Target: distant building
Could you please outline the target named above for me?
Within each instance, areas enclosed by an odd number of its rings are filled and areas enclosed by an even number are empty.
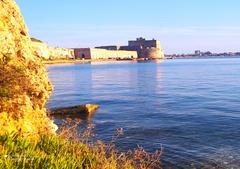
[[[160,49],[161,48],[160,45],[160,41],[154,39],[152,40],[147,40],[141,37],[133,41],[129,41],[128,44],[129,47],[134,47],[139,46],[143,48],[143,49],[146,48],[144,49],[151,48],[156,48]]]
[[[195,50],[195,55],[197,56],[201,56],[201,51],[199,50]]]
[[[138,39],[134,40],[128,42],[128,46],[123,46],[119,49],[126,50],[133,50],[138,52],[138,58],[153,59],[162,59],[164,58],[164,54],[161,48],[160,41],[154,39],[152,40],[147,40],[143,38],[136,38]]]
[[[121,50],[130,51],[136,51],[138,56],[138,58],[151,59],[162,59],[164,58],[164,54],[161,48],[160,41],[154,39],[152,40],[147,40],[143,38],[137,38],[136,40],[132,40],[128,42],[128,46],[105,46],[95,47],[99,49],[114,50],[123,51]]]
[[[136,51],[132,51],[116,50],[110,50],[99,48],[76,48],[75,50],[74,48],[75,59],[84,59],[91,60],[108,59],[137,59],[138,56]]]
[[[206,56],[211,56],[213,54],[209,51],[208,51],[203,54]]]

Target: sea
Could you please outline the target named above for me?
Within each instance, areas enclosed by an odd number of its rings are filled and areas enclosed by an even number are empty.
[[[47,67],[50,79],[54,86],[54,90],[47,105],[48,109],[59,107],[67,107],[82,104],[92,103],[100,105],[100,108],[91,119],[84,119],[82,124],[83,126],[91,123],[95,125],[94,132],[96,138],[108,142],[112,140],[118,128],[123,128],[124,132],[116,141],[116,145],[119,150],[124,151],[142,146],[146,151],[153,152],[162,149],[163,153],[161,159],[164,168],[209,168],[240,169],[240,57],[234,58],[217,58],[195,59],[177,59],[157,61],[135,62],[95,62],[87,64],[68,64],[50,65]],[[56,118],[55,122],[61,126],[61,119]]]

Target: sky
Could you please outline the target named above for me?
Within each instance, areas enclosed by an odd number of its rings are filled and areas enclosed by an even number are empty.
[[[216,52],[233,52],[240,51],[240,0],[27,0],[16,0],[26,21],[31,36],[39,39],[47,43],[52,46],[65,47],[90,47],[108,45],[127,45],[128,40],[133,40],[139,37],[143,37],[147,39],[157,39],[161,41],[161,45],[165,53],[170,54],[192,53],[197,50]]]

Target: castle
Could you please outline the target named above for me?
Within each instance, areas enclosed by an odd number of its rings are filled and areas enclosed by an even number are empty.
[[[154,59],[162,59],[164,58],[164,54],[162,50],[160,45],[160,41],[154,39],[152,40],[147,40],[143,38],[136,38],[138,39],[134,40],[128,42],[128,46],[101,46],[93,48],[75,48],[74,51],[75,59],[89,59],[93,60],[102,59]]]
[[[74,49],[50,47],[45,43],[37,39],[33,38],[32,39],[32,47],[35,54],[36,55],[46,60],[69,59],[95,60],[99,60],[103,59],[105,60],[112,59],[127,60],[142,59],[146,60],[151,59],[162,59],[164,58],[164,54],[162,50],[160,45],[160,41],[156,40],[147,40],[143,38],[138,38],[135,40],[129,41],[127,46],[101,46],[93,48],[74,48]]]

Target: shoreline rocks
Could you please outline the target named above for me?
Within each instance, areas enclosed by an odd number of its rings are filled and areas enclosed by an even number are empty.
[[[58,117],[63,117],[76,118],[78,117],[82,119],[88,119],[92,117],[99,108],[99,105],[93,104],[83,104],[85,105],[81,105],[69,107],[56,108],[49,110],[49,116]]]

